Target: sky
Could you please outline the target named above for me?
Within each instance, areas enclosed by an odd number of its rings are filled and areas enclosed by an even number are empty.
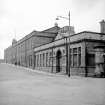
[[[34,30],[41,31],[54,26],[55,22],[59,23],[58,24],[58,26],[62,27],[66,25],[68,25],[68,21],[64,19],[60,19],[58,22],[56,19],[57,16],[61,16],[68,17],[68,14],[70,10],[71,26],[74,26],[76,34],[77,33],[83,31],[89,31],[100,32],[100,26],[99,22],[103,19],[105,19],[105,0],[0,0],[0,58],[3,59],[4,57],[4,50],[12,44],[12,39],[15,38],[18,40],[22,38],[26,35],[30,33]]]

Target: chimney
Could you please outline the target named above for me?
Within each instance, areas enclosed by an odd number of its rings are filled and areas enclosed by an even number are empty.
[[[55,26],[59,27],[58,26],[58,23],[56,21],[54,25]]]
[[[105,33],[105,21],[103,19],[100,23],[100,29],[101,33]]]

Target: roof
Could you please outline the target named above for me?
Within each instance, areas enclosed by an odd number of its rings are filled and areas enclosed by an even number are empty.
[[[89,40],[89,41],[101,41],[101,42],[105,42],[105,36],[104,36],[105,34],[102,33],[92,32],[91,31],[83,31],[83,32],[77,33],[66,37],[66,38],[70,38],[71,39],[71,43],[78,42],[78,41],[88,41]],[[64,38],[62,38],[49,43],[47,43],[39,46],[41,46],[35,47],[35,49],[40,49],[41,50],[41,48],[44,49],[45,46],[49,45],[48,47],[50,46],[50,47],[53,46],[53,43],[59,42],[61,40],[61,43],[59,43],[60,44],[63,43],[62,39],[64,39]],[[102,40],[100,40],[100,36],[103,35],[104,37],[103,38]],[[54,47],[56,44],[54,44]],[[91,38],[90,36],[92,36]],[[51,43],[51,46],[50,46]],[[68,40],[67,41],[68,42]],[[40,47],[42,47],[40,48]],[[58,43],[57,44],[58,44]]]
[[[42,31],[40,32],[48,33],[57,34],[60,28],[61,27],[55,26],[53,27],[52,27],[48,29]]]
[[[48,29],[41,31],[33,31],[29,34],[24,37],[28,38],[32,36],[41,37],[55,38],[58,33],[58,32],[60,28],[61,27],[55,26],[53,27],[52,27]],[[22,37],[22,39],[23,39],[23,38]]]

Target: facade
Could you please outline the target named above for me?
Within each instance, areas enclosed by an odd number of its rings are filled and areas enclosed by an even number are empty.
[[[34,66],[34,48],[38,46],[42,45],[46,43],[52,42],[54,39],[54,38],[57,34],[57,32],[59,28],[58,26],[55,26],[51,28],[43,31],[34,31],[27,35],[23,38],[21,40],[17,41],[14,39],[13,38],[12,44],[11,46],[5,49],[4,54],[4,58],[6,63],[16,64],[19,65],[31,68],[35,67]]]
[[[101,31],[100,33],[94,32],[84,31],[79,33],[75,33],[74,28],[75,27],[70,26],[70,34],[69,31],[69,27],[67,26],[60,28],[56,25],[55,27],[39,32],[33,32],[29,35],[17,42],[15,40],[11,47],[7,48],[5,51],[5,57],[4,57],[7,63],[15,63],[23,66],[32,67],[33,69],[40,70],[48,72],[56,73],[60,73],[73,75],[92,76],[98,74],[105,73],[105,22],[104,20],[100,22],[101,27]],[[19,45],[21,48],[22,44],[24,47],[23,46],[21,50],[19,50]],[[28,40],[31,40],[29,45]],[[26,47],[30,45],[31,46],[31,47]],[[32,46],[31,45],[33,45],[33,48]]]

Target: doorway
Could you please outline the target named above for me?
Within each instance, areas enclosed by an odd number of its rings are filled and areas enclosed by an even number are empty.
[[[60,50],[58,50],[56,54],[56,72],[60,72],[61,70],[61,61],[62,55]]]

